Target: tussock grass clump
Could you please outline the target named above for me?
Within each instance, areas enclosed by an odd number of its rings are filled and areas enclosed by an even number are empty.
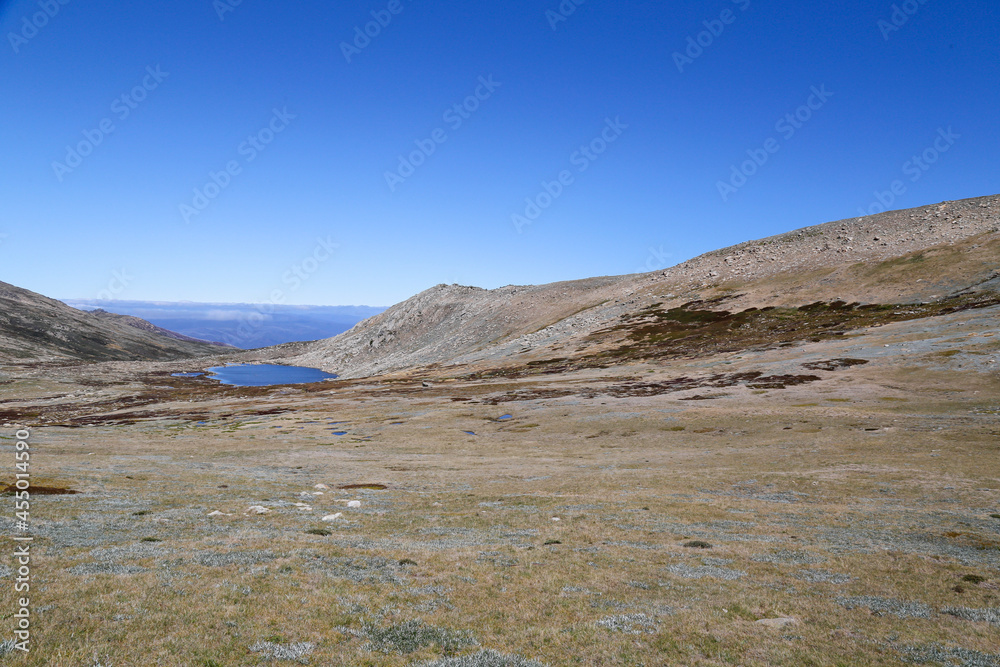
[[[609,616],[599,619],[596,623],[597,626],[614,632],[621,632],[627,634],[640,634],[656,632],[657,620],[642,613],[634,613],[632,614],[622,614]]]
[[[236,565],[256,565],[273,561],[277,559],[276,555],[269,551],[254,550],[250,551],[235,551],[222,553],[210,552],[203,552],[196,554],[193,560],[200,565],[207,567],[228,567]]]
[[[919,664],[951,665],[959,665],[963,667],[1000,667],[1000,654],[988,654],[961,647],[948,647],[937,643],[928,645],[904,647],[900,652],[901,657],[908,662]]]
[[[711,565],[693,566],[685,564],[674,564],[664,568],[671,573],[686,578],[699,579],[705,577],[712,577],[725,580],[734,580],[739,579],[746,575],[744,571],[720,567]]]
[[[546,667],[543,663],[516,655],[507,655],[491,649],[484,649],[474,654],[456,657],[445,657],[437,660],[414,663],[411,667]]]
[[[124,565],[113,563],[108,563],[95,562],[91,563],[86,563],[69,568],[67,571],[75,575],[92,575],[99,574],[130,575],[148,572],[147,568],[131,565]]]
[[[708,542],[701,540],[691,540],[682,544],[682,546],[689,548],[694,548],[705,549],[712,548],[712,545]]]
[[[261,641],[249,647],[249,650],[277,660],[294,660],[306,665],[309,656],[315,648],[315,644],[310,642],[304,642],[289,644],[281,644],[270,641]]]
[[[979,622],[986,622],[995,625],[1000,625],[1000,607],[992,608],[946,607],[941,610],[942,612],[964,620]]]
[[[818,564],[824,562],[824,558],[806,552],[784,549],[765,554],[760,554],[756,555],[751,558],[754,562],[777,564],[784,564],[805,565]]]
[[[838,597],[835,601],[846,609],[866,608],[876,615],[883,615],[887,614],[902,618],[921,618],[928,619],[932,617],[933,611],[928,605],[918,602],[908,602],[868,595],[870,596]]]
[[[320,528],[312,528],[305,531],[306,535],[307,534],[322,536],[328,536],[332,535],[332,532],[326,529]]]
[[[363,646],[366,650],[390,654],[407,654],[429,646],[436,646],[446,655],[455,653],[464,648],[478,645],[477,640],[467,631],[459,631],[428,625],[418,618],[400,623],[384,627],[364,623],[360,634],[369,641]]]
[[[794,574],[798,578],[810,583],[822,583],[843,584],[849,582],[852,578],[850,575],[832,572],[822,569],[815,569],[805,568]]]

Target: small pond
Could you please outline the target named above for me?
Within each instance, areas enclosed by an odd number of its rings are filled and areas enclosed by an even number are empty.
[[[337,375],[328,373],[318,369],[294,366],[262,364],[246,364],[238,365],[214,367],[206,369],[209,374],[209,378],[227,385],[242,386],[262,386],[296,384],[317,382],[338,377]]]

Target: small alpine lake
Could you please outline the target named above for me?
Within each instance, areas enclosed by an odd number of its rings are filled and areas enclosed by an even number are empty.
[[[213,367],[206,369],[209,378],[227,385],[250,387],[309,383],[338,378],[338,376],[315,368],[282,365],[264,364],[243,364],[236,365]]]

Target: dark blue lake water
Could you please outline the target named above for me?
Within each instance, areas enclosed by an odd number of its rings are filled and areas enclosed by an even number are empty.
[[[210,378],[219,381],[223,384],[238,386],[263,386],[293,384],[317,382],[338,377],[337,375],[328,373],[314,368],[278,365],[258,364],[241,365],[214,367],[206,369],[210,374]]]

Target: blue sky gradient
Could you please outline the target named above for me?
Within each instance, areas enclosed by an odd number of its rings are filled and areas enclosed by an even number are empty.
[[[273,3],[256,0],[151,0],[138,6],[102,1],[20,0],[0,3],[0,136],[3,201],[0,230],[4,280],[58,298],[389,305],[442,281],[492,287],[659,269],[713,248],[880,208],[899,208],[1000,192],[998,113],[1000,106],[1000,6],[994,0],[823,3],[720,0],[688,3],[513,0],[500,4],[415,0]],[[353,42],[366,25],[374,37]],[[79,162],[67,153],[83,144]]]

